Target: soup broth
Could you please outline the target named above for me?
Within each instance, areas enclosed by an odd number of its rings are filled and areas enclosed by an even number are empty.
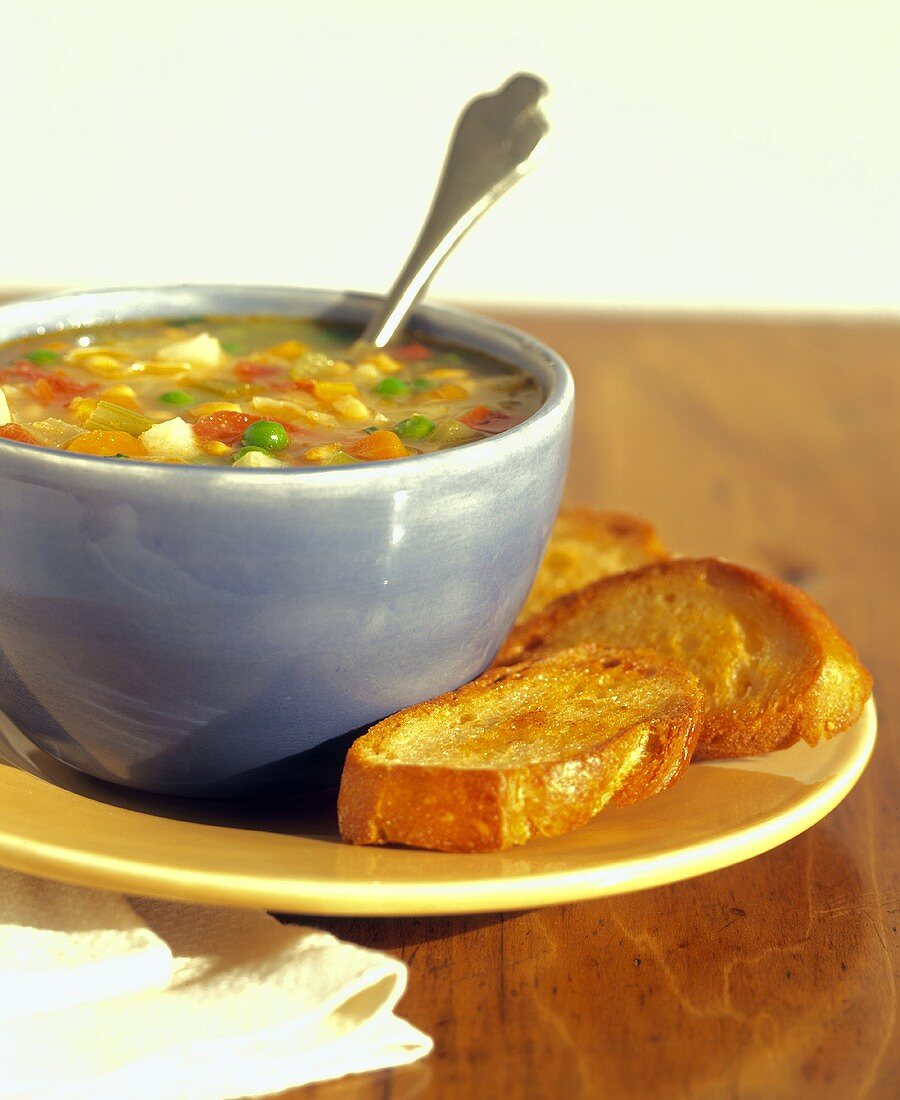
[[[180,464],[275,468],[341,465],[398,458],[454,447],[508,430],[534,413],[544,399],[538,384],[528,374],[482,355],[408,339],[380,351],[357,348],[352,329],[297,318],[203,318],[106,325],[31,337],[0,347],[0,444],[10,441],[111,458]]]

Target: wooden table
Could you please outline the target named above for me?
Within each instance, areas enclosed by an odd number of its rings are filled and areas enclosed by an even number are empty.
[[[669,547],[682,553],[717,554],[769,570],[805,588],[829,610],[874,673],[880,716],[879,744],[859,787],[827,819],[793,841],[746,864],[651,892],[528,912],[426,919],[301,919],[406,960],[411,980],[399,1012],[435,1037],[435,1053],[419,1065],[284,1093],[299,1100],[559,1100],[804,1100],[888,1100],[900,1095],[900,1059],[896,1007],[900,897],[897,580],[900,534],[900,325],[715,319],[661,320],[554,313],[504,317],[555,346],[571,364],[577,381],[578,413],[567,499],[641,514],[653,520]]]
[[[417,1098],[532,1100],[703,1098],[707,1100],[872,1100],[900,1096],[896,1009],[900,896],[897,579],[900,536],[900,326],[874,323],[619,318],[596,315],[525,314],[506,318],[558,348],[576,373],[578,408],[568,499],[651,517],[669,546],[684,553],[717,554],[772,571],[811,592],[847,633],[874,674],[880,715],[879,743],[867,772],[845,803],[809,832],[762,857],[704,877],[636,895],[520,913],[425,919],[316,920],[338,935],[398,955],[410,965],[410,985],[399,1011],[435,1038],[436,1052],[421,1065],[296,1091],[304,1100],[410,1100]]]

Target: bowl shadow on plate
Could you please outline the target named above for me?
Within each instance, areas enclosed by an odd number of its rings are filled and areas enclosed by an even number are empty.
[[[0,764],[18,768],[58,787],[94,801],[134,812],[199,824],[295,835],[312,835],[341,844],[337,828],[336,801],[343,760],[352,742],[366,730],[361,728],[332,739],[323,745],[258,769],[250,775],[256,788],[253,794],[213,798],[195,798],[156,794],[128,788],[81,773],[39,749],[10,719],[0,712]]]

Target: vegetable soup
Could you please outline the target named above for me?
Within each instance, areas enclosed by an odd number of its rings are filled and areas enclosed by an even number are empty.
[[[539,386],[528,374],[482,355],[407,339],[380,351],[356,348],[353,330],[303,319],[211,317],[105,325],[31,337],[0,347],[0,439],[92,455],[178,464],[249,467],[328,466],[397,458],[449,448],[507,430],[529,417],[544,400]]]

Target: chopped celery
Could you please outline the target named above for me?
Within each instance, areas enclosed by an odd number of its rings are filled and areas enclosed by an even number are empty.
[[[464,443],[475,439],[482,438],[483,434],[454,419],[448,419],[439,423],[429,437],[429,442],[441,445]]]
[[[36,421],[28,423],[28,429],[38,442],[44,446],[63,448],[76,437],[83,434],[83,429],[57,418],[48,418],[41,421]]]
[[[309,351],[300,356],[291,370],[289,376],[293,380],[297,380],[315,376],[320,373],[329,369],[334,366],[335,360],[325,353],[314,351]]]
[[[85,423],[85,427],[89,430],[125,431],[132,435],[138,436],[153,426],[155,422],[150,418],[131,410],[110,402],[100,400]]]
[[[325,461],[321,464],[327,466],[336,465],[357,464],[361,461],[342,450],[338,450]]]
[[[194,387],[225,397],[234,398],[242,398],[248,396],[253,389],[251,385],[234,380],[211,378],[192,378],[190,384]]]

